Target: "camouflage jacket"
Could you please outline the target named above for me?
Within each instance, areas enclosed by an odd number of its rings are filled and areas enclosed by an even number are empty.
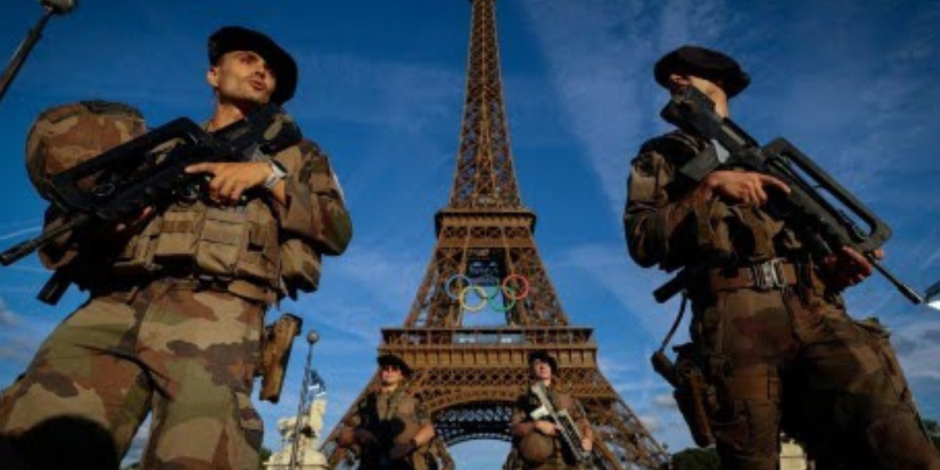
[[[645,267],[656,265],[667,271],[699,264],[742,265],[764,261],[771,258],[799,256],[801,245],[793,232],[758,207],[727,204],[717,198],[698,200],[691,197],[693,186],[676,178],[676,169],[704,148],[705,142],[680,131],[675,131],[645,142],[631,165],[626,206],[623,217],[626,239],[630,254],[637,263]]]
[[[282,205],[260,190],[242,206],[220,206],[201,201],[182,201],[172,204],[129,237],[106,232],[95,240],[80,247],[72,240],[64,239],[43,249],[39,255],[46,266],[56,269],[71,261],[79,248],[95,255],[79,258],[83,264],[73,267],[79,274],[78,286],[92,290],[108,290],[112,284],[161,273],[180,275],[178,266],[196,266],[192,276],[222,281],[232,293],[267,303],[285,295],[296,297],[298,291],[308,292],[316,289],[319,280],[321,254],[336,255],[344,251],[352,236],[351,220],[345,205],[340,187],[326,156],[314,142],[305,140],[272,156],[288,170],[285,182],[286,204]],[[57,223],[54,217],[47,218],[47,230]],[[205,248],[214,243],[221,248]]]
[[[354,427],[367,430],[377,439],[376,446],[359,449],[360,458],[363,463],[362,468],[371,468],[386,457],[388,453],[396,444],[407,444],[423,426],[431,423],[430,417],[424,405],[415,397],[400,387],[389,393],[378,390],[370,391],[356,406],[356,410],[351,423]]]
[[[289,176],[286,180],[287,205],[273,204],[282,233],[281,238],[301,238],[323,255],[338,255],[344,251],[351,239],[352,233],[351,219],[345,205],[341,188],[327,157],[316,144],[308,140],[304,140],[299,144],[279,153],[274,158],[287,167]]]
[[[561,436],[548,437],[535,430],[535,421],[530,414],[542,405],[534,394],[527,391],[517,398],[513,405],[510,424],[514,439],[513,444],[525,464],[523,468],[542,468],[543,465],[564,467],[576,464],[562,450]],[[553,386],[549,388],[549,398],[556,409],[567,411],[575,422],[583,437],[593,437],[590,425],[582,409],[571,395],[560,391]],[[539,459],[543,454],[548,456],[545,460]]]

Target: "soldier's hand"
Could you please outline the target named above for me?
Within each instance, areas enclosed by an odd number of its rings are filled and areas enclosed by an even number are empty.
[[[785,193],[789,193],[790,189],[785,183],[774,177],[754,172],[728,171],[714,171],[699,185],[697,192],[702,196],[707,198],[717,196],[730,203],[742,203],[748,205],[761,206],[765,204],[769,198],[768,190],[776,190]]]
[[[389,455],[389,460],[399,460],[405,457],[416,449],[410,442],[407,443],[397,444],[390,450]]]
[[[127,232],[133,231],[139,228],[155,213],[155,209],[152,205],[144,208],[141,212],[133,221],[127,222],[121,222],[116,225],[114,229],[114,232],[119,234]]]
[[[555,424],[548,421],[542,420],[536,420],[535,423],[535,427],[537,431],[545,435],[549,436],[553,436],[559,431],[559,427]]]
[[[583,450],[587,452],[591,452],[593,449],[593,443],[592,439],[585,437],[586,438],[582,438],[581,445]]]
[[[377,442],[375,436],[369,430],[359,428],[354,431],[354,437],[355,441],[361,445],[369,447],[370,446],[374,446]]]
[[[873,273],[873,266],[866,257],[849,247],[843,247],[842,250],[827,257],[822,261],[824,279],[828,287],[836,291],[841,291],[848,287],[858,284]],[[871,253],[875,259],[880,260],[885,256],[883,250],[877,249]]]
[[[236,205],[240,203],[244,192],[255,187],[262,185],[272,172],[270,164],[266,162],[222,162],[214,163],[208,162],[188,166],[185,170],[189,174],[200,173],[207,173],[213,175],[208,187],[210,200],[225,204]]]

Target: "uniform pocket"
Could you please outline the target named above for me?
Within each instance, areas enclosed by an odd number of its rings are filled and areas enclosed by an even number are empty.
[[[252,406],[249,394],[245,391],[238,390],[231,392],[234,394],[236,406],[236,419],[244,436],[246,443],[256,452],[260,451],[263,439],[263,435],[264,429],[263,422],[259,414]]]
[[[164,213],[162,222],[160,226],[160,233],[155,243],[154,254],[155,259],[169,261],[192,257],[196,249],[196,242],[198,234],[201,230],[202,226],[201,212],[190,208],[171,208]]]
[[[898,397],[906,401],[912,398],[906,379],[895,352],[889,342],[890,334],[881,324],[877,318],[872,317],[861,320],[852,320],[855,325],[861,333],[866,343],[870,346],[881,361],[884,370]]]
[[[116,276],[127,276],[143,274],[156,268],[154,263],[155,247],[155,241],[160,234],[163,216],[156,216],[139,232],[132,236],[116,258],[113,269]]]
[[[202,229],[199,235],[196,250],[196,262],[200,273],[225,277],[233,276],[240,255],[247,244],[247,239],[249,228],[246,211],[236,208],[235,209],[208,207],[205,213]]]
[[[234,269],[235,277],[261,281],[270,286],[277,286],[279,267],[278,231],[276,220],[268,207],[259,201],[253,201],[248,207],[248,211],[246,216],[247,238],[244,249],[240,254]]]

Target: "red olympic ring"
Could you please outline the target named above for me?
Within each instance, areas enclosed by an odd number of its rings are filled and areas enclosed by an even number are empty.
[[[480,311],[501,292],[505,299],[509,300],[508,305],[502,307],[490,306],[494,311],[505,312],[514,308],[518,300],[522,300],[528,296],[530,285],[529,281],[523,276],[516,274],[512,274],[504,279],[498,289],[494,289],[491,294],[484,286],[477,285],[468,276],[461,274],[454,274],[445,283],[445,293],[452,299],[458,301],[463,309],[471,313],[475,313]],[[481,302],[471,305],[467,304],[467,298],[470,292],[474,293]],[[454,283],[461,280],[466,284],[456,295],[453,290]],[[524,287],[519,294],[517,289],[509,285],[511,280],[518,280]]]
[[[519,296],[510,296],[510,298],[517,301],[525,298],[529,295],[530,284],[527,278],[523,276],[516,274],[512,274],[505,278],[502,284],[502,291],[505,296],[508,289],[509,292],[515,292],[515,289],[511,288],[508,284],[511,279],[518,279],[523,283],[524,287],[518,295]]]

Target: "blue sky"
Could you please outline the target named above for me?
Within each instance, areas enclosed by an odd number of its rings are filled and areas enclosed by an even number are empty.
[[[620,217],[629,160],[645,139],[668,128],[657,117],[666,97],[651,79],[651,66],[661,54],[687,42],[707,45],[733,53],[753,76],[752,87],[732,102],[733,117],[761,141],[785,135],[879,213],[895,229],[885,264],[920,289],[940,278],[940,94],[940,0],[898,3],[891,1],[692,2],[688,0],[501,0],[498,4],[502,66],[512,142],[523,201],[539,214],[536,242],[571,322],[595,327],[603,371],[628,404],[648,423],[655,436],[677,451],[692,443],[663,382],[648,367],[648,356],[669,327],[676,305],[656,306],[649,292],[664,279],[659,272],[637,268],[626,256]],[[298,94],[287,106],[306,132],[328,152],[342,181],[355,224],[355,240],[344,257],[326,260],[321,292],[285,306],[322,333],[314,360],[329,389],[329,429],[372,375],[380,327],[402,324],[434,246],[433,213],[446,203],[452,183],[462,107],[470,7],[465,0],[300,2],[85,0],[72,15],[54,19],[0,107],[0,149],[5,156],[0,174],[4,210],[0,211],[0,244],[5,246],[37,232],[43,206],[26,179],[22,158],[26,130],[39,111],[56,104],[94,98],[125,101],[140,108],[153,126],[179,116],[208,118],[212,98],[204,81],[206,37],[219,26],[237,24],[267,31],[296,56],[301,72]],[[925,417],[940,418],[940,313],[909,305],[883,280],[874,278],[849,293],[850,313],[858,318],[877,315],[888,325]],[[73,291],[54,309],[33,300],[47,275],[33,257],[0,272],[0,385],[5,386],[22,370],[44,336],[83,299]],[[11,53],[41,12],[33,0],[8,0],[0,17],[0,54]],[[298,342],[281,405],[259,404],[267,425],[266,445],[276,447],[275,419],[295,410],[305,346]],[[493,468],[502,464],[504,444],[485,442],[460,445],[453,451],[465,468]]]

